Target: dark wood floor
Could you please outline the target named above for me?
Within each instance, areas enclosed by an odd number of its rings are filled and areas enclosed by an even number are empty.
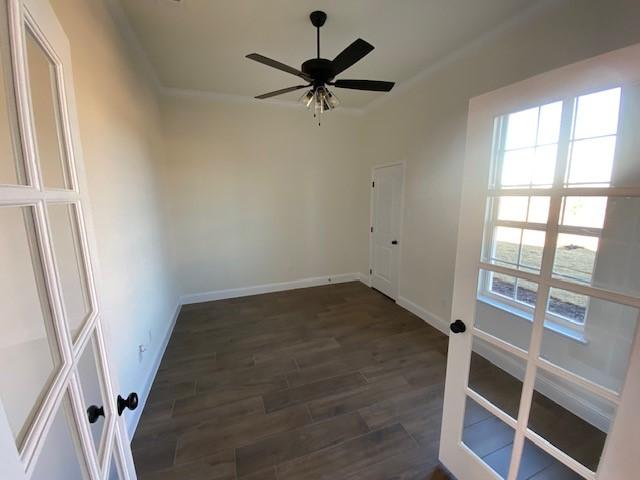
[[[447,337],[377,292],[357,282],[185,306],[182,309],[132,445],[134,457],[140,480],[260,479],[264,480],[449,479],[437,462],[445,375]],[[487,429],[489,416],[477,415],[479,410],[464,423],[482,434],[468,439],[506,438],[501,429]],[[519,392],[507,383],[500,385],[503,396],[517,402]],[[507,450],[510,442],[496,441],[486,455]],[[554,404],[544,406],[556,415]]]

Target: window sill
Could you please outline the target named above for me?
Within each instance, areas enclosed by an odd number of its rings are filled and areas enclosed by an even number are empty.
[[[502,303],[487,296],[482,295],[478,295],[477,300],[494,308],[496,308],[533,323],[533,316],[529,313],[512,306]],[[547,319],[545,322],[545,329],[560,335],[584,345],[589,343],[583,332],[577,332]]]

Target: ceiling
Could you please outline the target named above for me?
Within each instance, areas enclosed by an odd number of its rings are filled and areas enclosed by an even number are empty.
[[[527,9],[536,0],[249,0],[120,0],[129,22],[163,87],[168,88],[252,97],[259,94],[299,84],[300,78],[270,68],[244,58],[247,53],[257,52],[298,68],[304,60],[315,56],[315,31],[307,16],[312,10],[319,9],[327,11],[328,19],[321,31],[321,56],[331,59],[356,38],[361,37],[376,47],[374,51],[339,77],[344,78],[387,80],[402,83],[447,55]],[[343,106],[360,108],[384,94],[335,89]],[[277,98],[285,100],[298,100],[300,91]]]

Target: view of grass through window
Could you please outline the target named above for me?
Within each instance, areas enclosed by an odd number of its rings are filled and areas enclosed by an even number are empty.
[[[579,96],[572,105],[556,102],[507,115],[501,119],[502,139],[496,159],[498,166],[494,180],[494,188],[505,190],[512,189],[527,189],[524,194],[509,194],[491,198],[490,209],[492,213],[490,243],[485,250],[485,260],[497,265],[537,275],[541,274],[543,253],[547,230],[551,193],[541,193],[561,184],[566,189],[577,187],[609,187],[611,182],[615,151],[620,99],[620,88]],[[598,253],[607,211],[608,198],[600,196],[572,196],[567,189],[563,194],[551,276],[567,282],[590,286],[594,284]],[[492,271],[484,282],[486,291],[525,306],[535,307],[537,295],[537,283]],[[565,290],[551,288],[546,311],[577,324],[585,323],[589,302],[588,297]],[[564,172],[556,171],[563,108],[573,108],[572,124],[563,140],[569,144]],[[543,190],[528,196],[531,189]]]

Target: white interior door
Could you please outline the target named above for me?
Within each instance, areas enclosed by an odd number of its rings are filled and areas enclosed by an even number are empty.
[[[640,308],[640,136],[640,44],[572,65],[471,100],[453,304],[440,458],[458,479],[632,479],[640,469],[637,405],[640,400],[640,348],[638,323]]]
[[[371,281],[372,287],[396,300],[397,292],[399,257],[399,241],[401,225],[403,178],[403,164],[398,164],[376,167],[373,171],[373,201],[371,235]]]
[[[100,318],[95,272],[94,242],[91,233],[74,98],[68,41],[48,2],[43,0],[0,0],[0,65],[1,69],[0,110],[0,479],[64,480],[77,479],[135,479],[125,428],[117,413],[116,392],[110,373]]]

